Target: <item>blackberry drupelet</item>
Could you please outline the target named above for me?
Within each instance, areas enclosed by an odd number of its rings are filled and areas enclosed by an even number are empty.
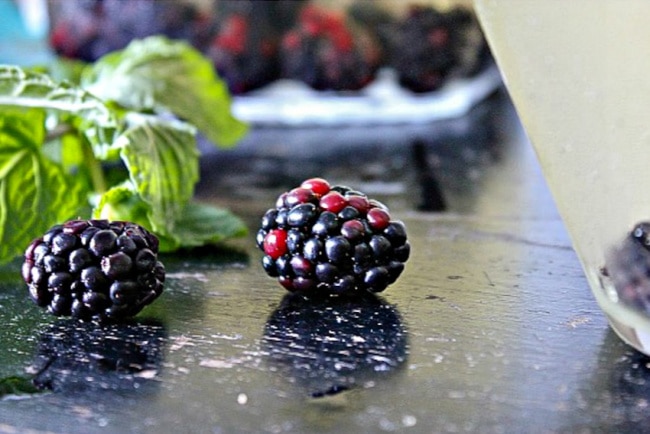
[[[268,276],[275,277],[289,291],[309,295],[355,294],[367,291],[373,293],[382,291],[395,282],[403,270],[410,253],[410,248],[404,223],[391,219],[388,209],[378,201],[370,199],[364,194],[344,186],[332,186],[324,179],[315,178],[304,181],[300,186],[282,194],[278,199],[275,208],[271,208],[264,214],[256,239],[257,245],[265,254],[261,262]]]
[[[165,271],[163,264],[157,259],[158,239],[139,225],[127,222],[100,220],[73,220],[54,226],[43,235],[32,242],[25,251],[22,275],[28,286],[30,296],[34,302],[56,316],[70,316],[86,320],[120,319],[134,316],[162,293]]]

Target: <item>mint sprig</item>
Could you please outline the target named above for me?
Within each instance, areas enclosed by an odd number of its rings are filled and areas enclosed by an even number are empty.
[[[104,100],[111,100],[130,110],[141,111],[153,110],[157,113],[172,113],[194,125],[212,141],[223,146],[234,145],[246,131],[246,126],[235,119],[230,112],[231,99],[226,84],[217,77],[211,62],[196,50],[190,49],[184,44],[173,42],[163,36],[154,36],[141,40],[135,40],[123,50],[107,54],[81,73],[81,83],[83,87]]]
[[[233,145],[246,131],[246,125],[235,119],[230,112],[230,97],[208,60],[187,44],[157,37],[134,41],[122,51],[109,54],[83,70],[81,85],[55,81],[49,75],[28,71],[12,65],[0,65],[0,263],[7,262],[22,253],[26,245],[53,225],[75,217],[95,217],[130,220],[145,226],[161,238],[161,251],[218,242],[247,232],[244,223],[229,211],[191,202],[199,175],[199,155],[196,142],[197,129],[221,147]]]

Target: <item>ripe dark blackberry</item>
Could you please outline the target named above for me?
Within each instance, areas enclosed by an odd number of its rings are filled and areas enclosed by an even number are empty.
[[[301,10],[297,25],[283,36],[280,51],[281,73],[284,78],[300,80],[316,90],[359,90],[373,80],[381,61],[382,53],[381,47],[372,34],[359,26],[353,28],[343,15],[313,5],[309,5]]]
[[[29,288],[29,294],[34,302],[55,316],[68,316],[88,320],[118,319],[134,316],[162,293],[165,276],[164,266],[157,260],[158,239],[139,225],[127,222],[100,220],[72,220],[52,228],[31,243],[25,251],[22,275]]]
[[[289,291],[307,295],[350,294],[367,292],[381,292],[399,277],[410,254],[410,248],[404,224],[391,219],[388,209],[382,204],[361,193],[344,186],[330,186],[328,182],[318,177],[304,181],[300,187],[284,193],[277,200],[276,207],[268,210],[263,217],[256,239],[258,246],[265,254],[262,260],[263,268],[269,276],[274,277]]]

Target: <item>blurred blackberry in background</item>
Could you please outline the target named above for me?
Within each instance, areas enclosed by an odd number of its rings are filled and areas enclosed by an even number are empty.
[[[415,92],[429,92],[440,88],[449,78],[459,75],[467,75],[475,72],[481,59],[480,52],[485,49],[483,37],[472,13],[466,9],[458,8],[447,11],[442,11],[428,6],[414,5],[409,8],[407,16],[396,26],[390,41],[390,65],[396,70],[400,85]]]
[[[270,24],[267,14],[256,12],[264,10],[258,7],[253,7],[247,12],[239,11],[231,13],[225,18],[221,19],[217,34],[213,37],[206,54],[212,61],[218,73],[226,82],[232,94],[241,94],[259,88],[279,78],[279,67],[277,59],[279,36]]]
[[[165,276],[164,266],[157,260],[158,239],[139,225],[126,222],[111,222],[104,220],[73,220],[53,227],[29,245],[25,252],[22,275],[29,288],[29,294],[34,302],[56,316],[70,316],[86,320],[118,319],[134,316],[162,293]]]
[[[231,93],[236,95],[260,88],[280,78],[280,69],[278,57],[280,40],[283,32],[294,25],[298,12],[305,2],[301,0],[292,1],[286,0],[277,0],[273,1],[234,1],[216,2],[215,11],[217,26],[205,51],[207,56],[211,59],[218,73],[226,82]]]
[[[308,4],[300,13],[296,27],[284,34],[280,51],[281,73],[284,78],[300,80],[316,90],[358,90],[373,80],[382,60],[381,47],[371,34],[360,27],[353,27],[344,15]]]
[[[410,254],[410,248],[404,223],[392,220],[386,206],[361,193],[344,186],[331,186],[325,179],[313,178],[303,182],[301,186],[283,194],[277,200],[276,207],[268,210],[263,217],[256,239],[258,247],[265,253],[262,264],[267,274],[276,278],[289,291],[309,295],[351,294],[382,291],[399,277]]]
[[[67,0],[48,2],[51,20],[50,45],[58,55],[90,62],[112,51],[124,48],[131,40],[154,35],[164,35],[170,38],[186,40],[200,50],[204,48],[214,25],[214,18],[210,10],[202,9],[191,3],[179,1],[130,0]]]
[[[317,90],[358,90],[372,82],[379,67],[394,67],[401,85],[415,92],[428,92],[440,88],[448,78],[474,75],[490,58],[489,50],[474,15],[470,10],[461,8],[446,10],[420,5],[410,5],[406,18],[399,18],[388,8],[373,2],[332,3],[324,5],[307,0],[283,0],[265,1],[223,0],[205,1],[183,0],[167,1],[145,0],[68,0],[48,2],[50,19],[50,45],[57,55],[91,62],[112,51],[124,48],[131,40],[157,35],[186,41],[212,60],[215,68],[225,80],[231,93],[238,95],[260,88],[280,78],[298,80]]]

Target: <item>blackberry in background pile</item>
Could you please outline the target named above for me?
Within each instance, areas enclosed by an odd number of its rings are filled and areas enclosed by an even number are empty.
[[[471,12],[461,8],[444,11],[428,6],[412,5],[406,17],[396,26],[390,42],[390,65],[395,69],[400,84],[404,87],[418,93],[438,90],[451,76],[466,75],[475,71],[478,67],[477,63],[481,57],[479,53],[484,45],[482,34]]]
[[[67,0],[48,2],[50,21],[49,46],[60,56],[91,62],[112,51],[124,48],[132,40],[154,35],[187,41],[210,59],[232,94],[240,95],[265,86],[281,78],[300,81],[317,90],[352,91],[361,89],[374,80],[379,67],[392,67],[397,74],[401,85],[415,92],[436,91],[450,78],[474,75],[490,58],[489,50],[473,12],[461,7],[449,10],[438,9],[432,6],[410,5],[406,18],[395,15],[380,2],[333,2],[325,4],[308,0],[213,0],[204,1],[188,0],[163,1],[149,0]]]
[[[308,5],[301,10],[296,27],[284,34],[280,50],[281,73],[283,78],[300,80],[316,90],[358,90],[372,81],[381,62],[382,49],[370,33],[359,28],[353,29],[342,14],[326,10],[313,5]]]
[[[215,9],[218,25],[209,45],[204,51],[212,61],[218,73],[226,82],[231,93],[237,95],[262,87],[280,78],[279,55],[279,46],[282,33],[294,25],[298,10],[304,5],[304,0],[276,0],[274,1],[237,1],[217,2]]]
[[[381,203],[345,186],[331,186],[325,179],[313,178],[303,182],[301,186],[283,194],[277,199],[276,207],[268,210],[263,217],[256,239],[258,247],[265,253],[262,263],[267,275],[274,277],[289,291],[309,295],[355,294],[367,291],[373,293],[382,291],[399,277],[410,254],[410,248],[404,223],[392,220],[386,207]]]
[[[232,94],[241,94],[259,88],[279,78],[279,69],[277,61],[277,55],[279,38],[270,24],[267,15],[262,12],[266,10],[259,7],[252,7],[250,11],[240,10],[231,13],[225,18],[221,20],[219,28],[208,49],[206,54],[212,61],[218,73],[226,82]],[[267,2],[256,2],[253,6],[258,4],[262,5]]]
[[[154,35],[164,35],[173,39],[184,39],[201,50],[212,30],[214,20],[210,11],[198,7],[196,3],[179,1],[131,0],[67,0],[48,2],[51,29],[49,37],[49,44],[57,54],[66,57],[91,62],[112,51],[124,48],[131,40]]]
[[[22,275],[29,288],[29,294],[34,302],[56,316],[70,316],[86,320],[93,319],[98,320],[128,318],[135,315],[162,293],[165,276],[164,265],[157,259],[158,239],[139,225],[127,222],[111,222],[104,220],[72,220],[60,225],[56,225],[31,243],[26,250],[22,271]]]

